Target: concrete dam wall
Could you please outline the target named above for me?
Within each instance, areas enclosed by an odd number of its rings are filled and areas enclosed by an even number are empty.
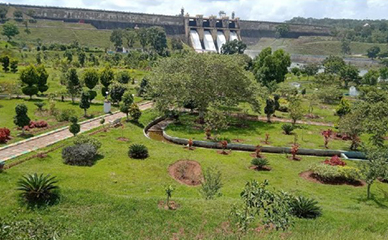
[[[134,28],[135,26],[142,27],[160,26],[164,28],[169,36],[173,36],[180,35],[181,38],[187,35],[186,26],[186,20],[187,16],[180,15],[174,16],[163,15],[125,12],[71,8],[55,7],[49,7],[13,4],[1,4],[11,6],[27,14],[31,13],[33,18],[38,19],[58,20],[68,22],[82,22],[91,24],[98,29]],[[276,37],[276,27],[282,23],[255,21],[251,21],[239,20],[239,35],[243,41],[249,44],[253,44],[263,37]],[[328,27],[307,25],[289,24],[290,31],[286,37],[296,38],[300,36],[326,36],[330,35],[330,30]]]

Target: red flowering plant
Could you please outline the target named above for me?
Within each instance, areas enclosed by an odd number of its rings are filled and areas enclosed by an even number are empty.
[[[9,139],[10,140],[11,139],[10,134],[10,130],[7,128],[0,128],[0,143],[7,143]]]
[[[211,135],[211,129],[210,128],[206,128],[205,131],[206,139],[210,139]]]
[[[336,155],[332,157],[329,159],[327,159],[322,163],[327,164],[333,166],[345,166],[346,164],[345,162],[340,159],[342,158],[340,158]]]
[[[265,144],[267,144],[268,146],[269,142],[269,138],[270,134],[266,133],[265,136],[266,136],[265,139]]]
[[[261,146],[259,145],[257,145],[255,151],[255,157],[258,158],[263,158],[263,156],[261,154]]]
[[[222,153],[227,153],[225,151],[227,147],[228,143],[226,140],[222,140],[224,141],[220,141],[220,144],[222,148]]]
[[[188,144],[187,145],[190,150],[194,149],[193,148],[193,140],[191,138],[188,140]]]

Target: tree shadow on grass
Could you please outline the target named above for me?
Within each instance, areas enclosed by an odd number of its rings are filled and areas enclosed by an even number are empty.
[[[60,190],[58,189],[53,191],[52,190],[51,196],[44,200],[39,200],[27,199],[20,193],[18,197],[18,202],[20,206],[24,206],[28,208],[30,210],[43,210],[47,208],[48,207],[59,204],[61,197]]]
[[[141,123],[136,121],[130,120],[126,122],[128,122],[131,123],[136,126],[142,128],[144,128],[144,125]]]
[[[23,134],[19,134],[18,137],[20,137],[24,139],[26,139],[30,138],[34,136],[32,133],[25,133]]]
[[[358,203],[365,203],[371,201],[372,201],[380,208],[384,209],[388,209],[388,207],[386,203],[388,202],[388,198],[387,200],[386,196],[382,198],[377,198],[375,194],[371,193],[371,198],[369,199],[368,200],[365,196],[358,198]]]

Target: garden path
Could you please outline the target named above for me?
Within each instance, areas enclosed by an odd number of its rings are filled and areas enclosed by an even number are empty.
[[[28,153],[48,146],[71,137],[74,136],[69,132],[68,127],[64,127],[53,131],[30,138],[19,142],[14,143],[4,147],[0,148],[0,161],[6,161],[14,158]],[[124,118],[126,115],[120,112],[117,112],[112,114],[98,117],[80,123],[81,127],[81,132],[85,132],[98,127],[101,126],[100,121],[103,118],[105,118],[105,124],[108,124],[113,121],[120,118]],[[153,106],[152,102],[145,102],[138,105],[141,110],[149,109]]]

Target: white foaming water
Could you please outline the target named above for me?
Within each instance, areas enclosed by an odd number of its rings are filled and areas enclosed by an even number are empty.
[[[217,31],[217,40],[218,52],[221,53],[221,51],[222,45],[226,43],[226,39],[222,31]]]
[[[232,31],[230,33],[230,41],[237,40],[239,40],[236,32]]]
[[[204,31],[204,41],[205,49],[208,51],[217,52],[217,50],[215,46],[213,38],[210,32],[211,31]]]
[[[192,43],[195,50],[203,50],[202,45],[200,41],[199,35],[198,34],[196,30],[190,30],[190,34]]]

